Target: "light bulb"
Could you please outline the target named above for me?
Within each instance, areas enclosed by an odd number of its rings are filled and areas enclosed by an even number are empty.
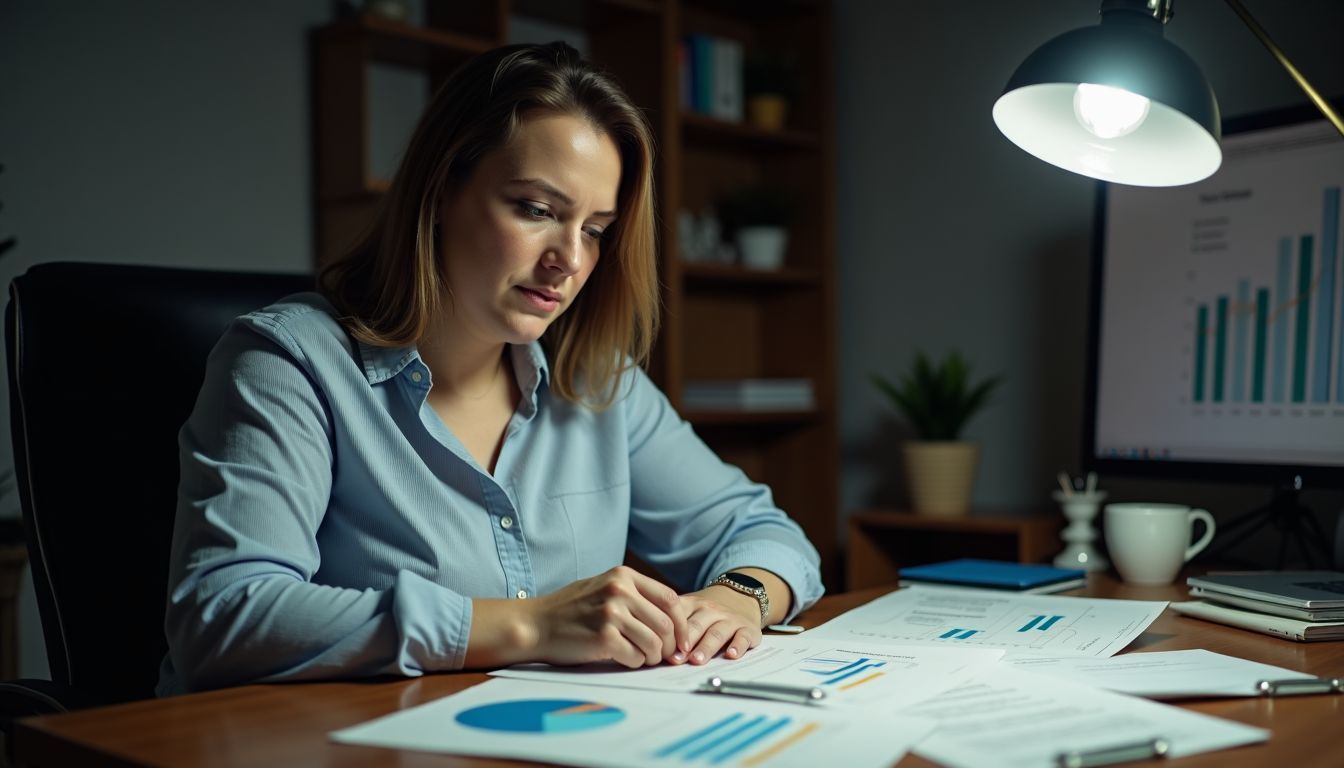
[[[1095,136],[1105,139],[1111,139],[1126,135],[1140,126],[1148,115],[1150,103],[1148,98],[1119,88],[1080,82],[1075,91],[1073,102],[1075,115],[1082,126]]]

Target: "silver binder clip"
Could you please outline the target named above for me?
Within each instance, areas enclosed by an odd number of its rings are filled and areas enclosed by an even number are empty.
[[[1268,697],[1336,693],[1344,693],[1344,679],[1338,678],[1300,678],[1298,679],[1270,680],[1261,680],[1256,685],[1256,690],[1260,695]]]
[[[825,697],[825,693],[821,688],[804,686],[794,686],[755,682],[728,682],[717,675],[708,679],[698,691],[702,692],[758,698],[791,703],[809,704],[818,702]]]
[[[1159,737],[1136,743],[1119,745],[1091,750],[1079,750],[1060,753],[1056,758],[1057,768],[1090,768],[1153,758],[1165,758],[1171,746],[1166,739]]]

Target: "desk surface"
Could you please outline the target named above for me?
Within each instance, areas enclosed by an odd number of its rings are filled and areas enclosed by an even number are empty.
[[[196,766],[255,765],[316,766],[510,766],[534,764],[386,750],[329,743],[326,734],[397,710],[416,706],[487,680],[482,673],[452,673],[397,681],[258,685],[32,719],[19,723],[15,736],[16,765],[84,765],[91,762]],[[1316,696],[1273,700],[1252,698],[1185,702],[1183,707],[1272,730],[1266,744],[1182,758],[1178,765],[1190,768],[1240,766],[1339,766],[1344,760],[1344,696]],[[1320,675],[1344,675],[1344,642],[1301,644],[1181,616],[1166,610],[1126,652],[1200,648]],[[1120,584],[1111,576],[1093,574],[1088,588],[1070,593],[1112,598],[1174,600],[1186,599],[1184,586],[1142,587]],[[796,621],[812,627],[890,590],[876,588],[826,598]],[[897,764],[902,768],[933,765],[911,754]]]

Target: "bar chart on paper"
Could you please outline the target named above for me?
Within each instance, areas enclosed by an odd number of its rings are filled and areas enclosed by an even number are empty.
[[[1078,634],[1079,628],[1088,624],[1088,609],[1082,608],[1072,615],[1053,613],[1036,613],[1010,610],[997,615],[988,614],[972,620],[959,616],[954,620],[944,620],[917,638],[923,640],[935,639],[957,643],[962,641],[999,646],[1010,646],[1020,650],[1044,650],[1056,645],[1068,645]],[[966,628],[975,623],[978,628]]]
[[[668,763],[717,765],[736,758],[741,758],[735,764],[743,766],[763,765],[774,761],[780,764],[788,764],[792,762],[786,753],[816,732],[820,727],[818,723],[804,718],[755,716],[737,712],[675,739],[654,751],[651,757]]]
[[[1286,127],[1224,142],[1225,165],[1209,180],[1185,187],[1152,190],[1115,187],[1109,191],[1098,383],[1097,456],[1118,458],[1344,464],[1344,238],[1341,234],[1344,146],[1332,129],[1312,125]]]
[[[951,648],[978,647],[1000,649],[1015,653],[1108,657],[1122,649],[1159,615],[1165,606],[1163,602],[1119,600],[1093,600],[1085,598],[1029,595],[1003,595],[977,590],[963,590],[940,587],[912,587],[890,593],[808,632],[814,639],[859,638]]]

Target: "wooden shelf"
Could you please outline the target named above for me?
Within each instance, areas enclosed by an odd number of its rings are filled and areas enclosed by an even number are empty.
[[[821,145],[819,137],[814,134],[793,129],[771,130],[762,129],[745,123],[735,123],[696,113],[683,113],[681,118],[684,141],[689,145],[726,150],[762,152],[799,151],[817,151]]]
[[[585,27],[594,21],[594,11],[599,13],[617,10],[642,15],[655,16],[662,13],[663,7],[660,0],[574,0],[568,2],[557,2],[553,0],[513,0],[511,12],[519,16],[540,19],[567,26]]]
[[[813,409],[802,411],[745,411],[723,410],[686,410],[682,412],[686,419],[695,425],[715,426],[804,425],[813,423],[819,420],[822,414]]]
[[[720,287],[733,289],[746,288],[770,289],[795,287],[804,288],[814,288],[821,284],[822,276],[814,270],[787,268],[776,270],[757,270],[737,266],[706,263],[682,262],[681,269],[683,279],[688,286],[709,287]]]
[[[684,6],[716,15],[758,22],[762,19],[776,19],[783,15],[815,13],[824,4],[819,0],[737,0],[728,4],[720,0],[683,0]]]
[[[455,59],[462,60],[495,47],[494,40],[443,30],[418,26],[370,15],[363,15],[331,23],[319,31],[320,35],[360,37],[368,41],[370,57],[374,60],[415,68],[427,68],[434,64],[447,62]]]

